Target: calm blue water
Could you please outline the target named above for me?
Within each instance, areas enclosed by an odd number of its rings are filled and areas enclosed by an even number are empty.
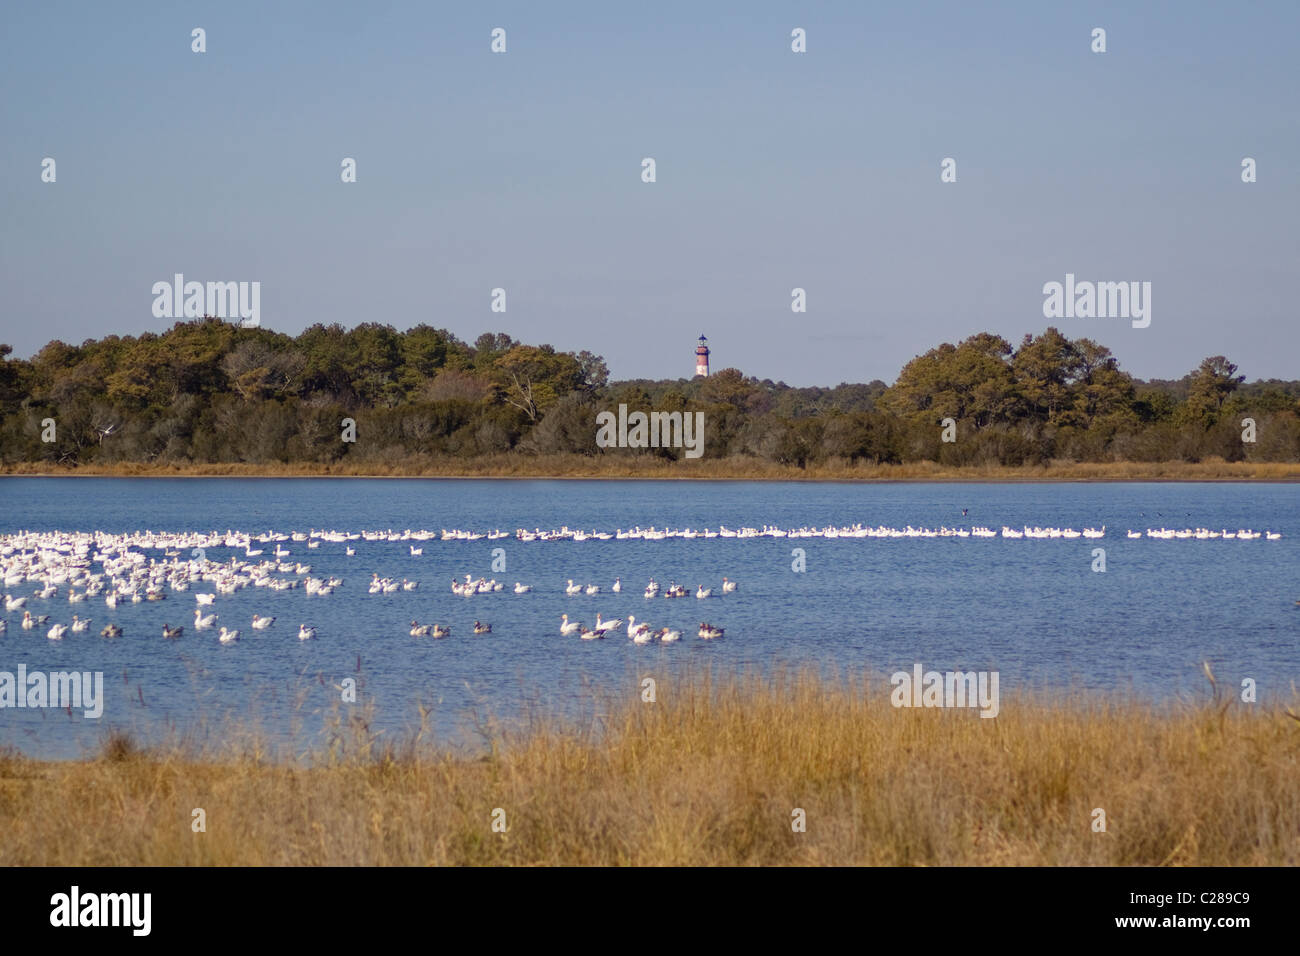
[[[635,693],[639,679],[708,664],[717,672],[796,664],[885,674],[920,661],[929,669],[997,669],[1004,695],[1019,688],[1064,687],[1123,692],[1158,701],[1204,695],[1203,659],[1230,685],[1252,676],[1264,701],[1290,695],[1300,649],[1300,487],[1286,484],[915,484],[297,479],[0,479],[0,530],[235,530],[253,531],[569,528],[798,526],[1108,526],[1106,539],[748,539],[424,542],[424,555],[412,557],[405,542],[350,542],[358,553],[348,558],[341,543],[284,543],[317,576],[338,575],[345,584],[328,598],[250,588],[215,600],[221,623],[241,628],[242,641],[222,647],[212,631],[193,631],[194,591],[110,610],[100,597],[79,605],[30,597],[27,608],[66,623],[74,611],[95,621],[91,631],[56,642],[17,627],[22,612],[8,612],[9,631],[0,637],[0,670],[103,670],[107,703],[101,721],[45,710],[0,710],[0,744],[45,757],[75,757],[96,746],[109,726],[147,736],[185,732],[231,713],[290,743],[303,744],[341,695],[332,687],[346,677],[361,677],[360,701],[374,704],[378,726],[394,734],[414,722],[417,702],[433,705],[435,731],[447,742],[464,741],[469,709],[510,720],[530,702],[574,716],[593,711],[593,690]],[[591,625],[596,613],[682,629],[678,644],[636,646],[622,633],[599,642],[558,635],[561,612]],[[1123,532],[1161,526],[1271,529],[1285,534],[1279,541],[1126,540]],[[740,582],[740,591],[706,600],[642,598],[648,578],[719,588],[724,575]],[[507,591],[465,599],[450,594],[449,580],[467,573],[506,581]],[[371,573],[421,581],[417,591],[369,596]],[[414,639],[406,633],[411,619],[452,625],[447,640]],[[599,596],[564,596],[567,578],[605,587]],[[695,637],[701,619],[727,628],[724,640],[707,642]],[[97,632],[110,619],[124,627],[125,637],[107,642]],[[295,629],[303,620],[319,627],[319,640],[298,642]],[[187,625],[180,642],[161,640],[163,622]],[[278,617],[269,631],[249,629],[254,612]],[[1092,549],[1105,547],[1107,573],[1092,572]],[[795,547],[806,551],[806,573],[791,570]],[[493,624],[491,636],[472,636],[475,618]],[[491,570],[496,547],[505,548],[506,571]],[[512,594],[515,580],[534,585],[532,594]],[[607,592],[616,575],[625,583],[622,595]],[[236,553],[212,548],[215,561]]]

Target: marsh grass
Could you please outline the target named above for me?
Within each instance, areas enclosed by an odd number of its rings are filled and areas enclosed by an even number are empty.
[[[1218,692],[1210,703],[1163,706],[1081,695],[1003,697],[1000,716],[986,720],[969,710],[893,709],[879,683],[800,672],[716,680],[707,673],[659,680],[654,704],[635,695],[594,697],[581,723],[564,722],[534,708],[522,723],[507,725],[480,716],[481,749],[455,750],[431,740],[427,711],[401,741],[377,732],[367,708],[338,708],[320,748],[281,761],[259,737],[233,728],[222,744],[173,743],[145,749],[110,733],[100,754],[76,762],[50,763],[9,755],[0,758],[0,865],[122,865],[725,864],[1036,865],[1294,865],[1300,862],[1300,723],[1295,708],[1244,705]],[[191,832],[192,809],[206,810],[206,833]],[[507,833],[491,832],[493,809],[505,810]],[[792,831],[792,809],[806,811],[807,832]],[[1107,832],[1092,832],[1094,807],[1106,812]]]
[[[573,454],[534,455],[507,453],[463,459],[413,455],[399,460],[343,462],[328,464],[298,463],[268,464],[232,463],[147,464],[137,463],[89,464],[71,469],[37,461],[0,466],[0,474],[27,475],[142,477],[404,477],[658,479],[886,481],[1192,481],[1223,480],[1300,481],[1300,463],[1272,462],[1229,462],[1212,457],[1199,462],[1084,462],[1062,461],[1019,467],[995,465],[946,466],[927,461],[898,464],[877,464],[837,460],[800,467],[751,458],[672,460],[647,456],[612,455],[588,456]]]

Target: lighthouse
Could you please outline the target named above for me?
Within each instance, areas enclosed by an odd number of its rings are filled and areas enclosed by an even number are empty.
[[[709,357],[710,351],[707,345],[707,339],[702,333],[699,339],[699,344],[696,349],[696,368],[695,375],[707,377],[709,373]]]

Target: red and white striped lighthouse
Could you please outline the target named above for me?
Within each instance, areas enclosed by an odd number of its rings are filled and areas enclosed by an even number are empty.
[[[709,373],[709,357],[710,351],[707,345],[707,339],[702,333],[699,339],[699,344],[696,349],[696,376],[702,376],[707,377]]]

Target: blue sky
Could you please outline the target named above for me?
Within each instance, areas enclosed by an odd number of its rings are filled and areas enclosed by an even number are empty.
[[[6,4],[0,16],[0,163],[7,183],[0,204],[1,339],[27,357],[52,337],[70,341],[168,328],[152,314],[152,284],[182,271],[188,279],[261,281],[262,326],[294,334],[315,322],[441,325],[470,340],[487,330],[605,355],[615,378],[690,376],[696,336],[708,334],[715,364],[798,385],[893,379],[904,362],[934,345],[990,329],[1013,341],[1044,328],[1042,285],[1073,272],[1079,279],[1152,282],[1152,325],[1137,330],[1121,319],[1058,319],[1066,335],[1097,338],[1139,377],[1179,377],[1209,354],[1227,354],[1248,377],[1300,378],[1296,285],[1300,222],[1300,3],[1095,3],[266,3],[106,4]],[[491,28],[507,29],[508,53],[489,52]],[[357,159],[358,183],[340,183],[342,157]],[[939,182],[942,158],[957,159],[957,183]],[[489,311],[492,288],[507,289],[508,312]],[[807,289],[808,313],[790,312],[794,286]],[[808,53],[790,52],[792,28],[807,30]],[[1107,53],[1090,52],[1092,28],[1107,29]],[[1240,161],[1257,160],[1258,183],[1241,183]],[[207,53],[190,52],[190,30],[206,29]],[[57,160],[57,183],[40,182],[43,157]],[[657,183],[640,182],[644,156],[656,158]]]

